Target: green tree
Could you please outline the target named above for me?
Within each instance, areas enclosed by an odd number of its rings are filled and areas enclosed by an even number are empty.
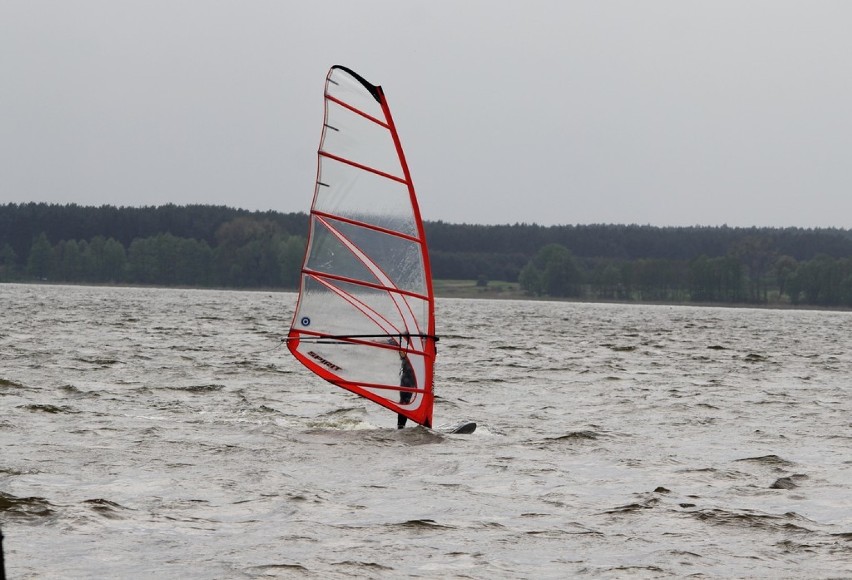
[[[748,300],[752,302],[767,302],[767,281],[766,276],[775,259],[776,253],[772,247],[772,240],[766,236],[748,236],[732,244],[730,254],[741,262],[746,268],[748,292]]]
[[[27,265],[27,271],[29,275],[37,279],[43,280],[47,279],[53,275],[55,270],[55,259],[54,250],[45,233],[43,231],[34,241],[29,254]]]
[[[93,281],[100,282],[105,280],[104,265],[104,250],[106,243],[106,238],[101,235],[96,235],[90,239],[87,248],[87,259],[89,270],[88,278]]]
[[[797,303],[803,302],[807,304],[826,306],[838,305],[842,303],[842,284],[847,275],[841,261],[832,258],[826,255],[820,255],[812,260],[801,262],[794,276],[789,282],[791,301]]]
[[[788,283],[794,275],[798,266],[797,261],[793,257],[786,255],[782,255],[776,259],[772,267],[775,276],[779,297],[788,293]]]
[[[124,279],[127,262],[127,258],[125,249],[123,245],[113,238],[109,238],[105,242],[102,249],[100,266],[98,270],[101,275],[101,280],[108,282],[118,282]]]
[[[655,259],[649,259],[635,260],[634,267],[634,275],[640,299],[645,300],[660,300],[681,301],[686,300],[689,283],[689,267],[683,260]]]
[[[132,241],[128,251],[128,272],[129,278],[132,282],[141,283],[155,283],[159,277],[159,265],[154,240],[153,238],[137,238]]]
[[[703,254],[690,262],[688,268],[689,290],[691,300],[695,302],[736,302],[744,299],[744,278],[740,262],[732,256],[710,258]]]
[[[7,243],[3,243],[0,247],[0,281],[9,281],[15,279],[16,269],[16,263],[17,257],[15,252],[11,245]]]
[[[701,255],[691,261],[689,267],[690,296],[692,301],[700,302],[718,299],[714,291],[717,287],[716,277],[711,263],[711,259],[706,255]]]
[[[278,259],[280,271],[280,279],[282,286],[290,288],[295,288],[299,286],[301,263],[305,253],[306,239],[300,236],[291,236],[285,239],[279,239],[278,244]]]
[[[96,275],[95,260],[90,249],[89,242],[81,239],[78,243],[80,258],[80,269],[79,280],[96,281],[97,279]]]
[[[605,261],[599,261],[591,272],[590,283],[596,290],[597,297],[608,300],[625,297],[624,286],[622,282],[622,268],[614,261],[607,260]]]
[[[548,244],[539,250],[530,263],[521,270],[520,279],[521,287],[529,293],[536,295],[546,294],[555,297],[579,297],[582,289],[582,274],[570,250],[558,244]]]
[[[519,285],[528,295],[539,296],[544,293],[544,282],[543,273],[535,265],[532,260],[522,268],[519,274]]]
[[[214,257],[212,250],[206,241],[186,238],[180,238],[175,240],[176,246],[176,278],[178,283],[193,286],[207,286],[214,283],[213,269]]]
[[[282,232],[279,226],[271,220],[262,220],[246,217],[239,217],[221,225],[215,234],[218,242],[215,253],[219,274],[223,283],[236,287],[267,286],[277,286],[280,282],[280,267],[277,246],[277,241]]]
[[[76,240],[68,240],[57,245],[62,250],[56,254],[59,261],[59,274],[63,280],[70,281],[78,281],[84,278],[83,265],[83,257],[80,251],[80,246]]]

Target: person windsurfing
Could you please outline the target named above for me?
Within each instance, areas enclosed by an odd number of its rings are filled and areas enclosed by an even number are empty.
[[[401,360],[400,379],[400,386],[412,388],[416,387],[416,377],[412,366],[405,351],[400,348],[399,355]],[[414,393],[410,391],[400,391],[400,404],[406,404],[410,402]],[[407,421],[407,417],[402,414],[398,414],[398,429],[403,429]]]

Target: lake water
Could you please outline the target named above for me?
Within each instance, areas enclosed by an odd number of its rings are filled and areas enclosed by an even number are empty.
[[[852,313],[837,312],[439,299],[436,425],[471,418],[481,425],[473,435],[443,435],[418,427],[396,431],[395,415],[314,378],[281,347],[297,296],[287,293],[17,285],[0,285],[0,516],[9,578],[358,578],[775,577],[852,577]]]

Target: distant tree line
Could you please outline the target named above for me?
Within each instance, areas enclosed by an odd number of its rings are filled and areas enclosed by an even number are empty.
[[[295,288],[298,283],[299,270],[305,247],[305,235],[291,234],[288,228],[306,232],[307,218],[304,214],[276,214],[272,212],[250,212],[210,206],[123,208],[108,206],[93,208],[40,204],[0,205],[0,281],[25,280],[43,280],[67,282],[112,283],[240,288],[267,287]]]
[[[759,304],[783,304],[840,307],[852,307],[852,257],[835,258],[822,253],[809,260],[799,261],[788,255],[781,255],[771,249],[765,238],[749,238],[737,242],[726,255],[713,257],[703,254],[688,260],[680,259],[643,258],[634,260],[603,258],[578,259],[564,246],[551,244],[541,249],[519,273],[519,285],[530,295],[598,300],[688,302],[696,303]]]
[[[434,277],[477,280],[484,286],[490,280],[516,282],[531,296],[586,299],[723,303],[781,303],[852,307],[852,231],[839,229],[695,227],[658,227],[634,225],[545,226],[522,224],[492,226],[427,222],[426,228]],[[252,212],[220,206],[99,207],[30,203],[0,205],[0,281],[25,280],[200,286],[295,288],[309,221],[305,213]]]

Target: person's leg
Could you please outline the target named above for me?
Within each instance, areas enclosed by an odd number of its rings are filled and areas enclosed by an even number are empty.
[[[404,391],[400,391],[400,404],[406,404],[410,402],[413,394],[410,392]],[[401,414],[398,414],[398,429],[403,429],[407,421],[407,417]]]

